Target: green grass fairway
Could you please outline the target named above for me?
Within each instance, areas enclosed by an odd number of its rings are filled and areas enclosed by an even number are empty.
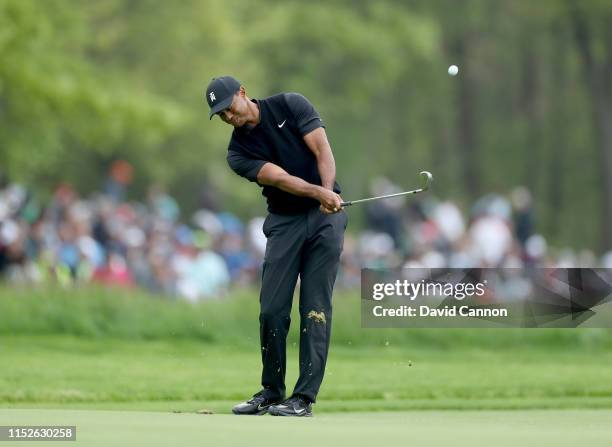
[[[240,446],[279,445],[289,441],[293,447],[422,445],[459,446],[612,446],[612,330],[365,330],[360,328],[358,301],[351,295],[340,296],[336,305],[332,343],[324,382],[311,419],[231,416],[231,407],[259,390],[260,368],[256,295],[250,293],[195,306],[184,303],[85,289],[72,292],[10,292],[0,299],[0,425],[77,425],[78,443],[57,443],[53,445],[120,446]],[[288,339],[287,387],[290,393],[298,375],[298,331],[295,322]],[[210,415],[195,413],[204,409],[214,412]],[[14,445],[41,445],[23,442]]]
[[[519,411],[419,411],[384,413],[358,413],[318,415],[312,418],[241,417],[226,415],[171,414],[143,412],[42,410],[0,410],[2,424],[77,425],[77,442],[57,442],[52,445],[81,446],[121,446],[140,447],[201,445],[206,446],[262,446],[281,445],[288,442],[294,447],[414,445],[468,447],[493,445],[510,447],[523,446],[553,447],[584,445],[591,447],[612,445],[612,410],[541,410]],[[19,443],[3,443],[3,445],[39,445],[39,443]]]
[[[0,406],[16,408],[64,408],[153,410],[160,411],[210,409],[218,413],[228,413],[232,404],[248,397],[259,388],[260,362],[257,344],[250,348],[185,340],[169,341],[131,341],[120,339],[84,339],[68,336],[21,336],[0,336],[2,363],[0,370]],[[568,351],[519,348],[488,350],[459,346],[454,349],[420,349],[391,345],[376,347],[332,346],[325,379],[315,412],[351,411],[395,411],[415,409],[515,409],[612,408],[612,383],[609,379],[612,368],[612,351]],[[290,392],[297,377],[297,347],[289,344],[287,383]]]

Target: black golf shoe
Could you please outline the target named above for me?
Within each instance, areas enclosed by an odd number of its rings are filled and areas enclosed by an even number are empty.
[[[273,416],[283,416],[306,417],[312,417],[312,403],[303,397],[298,395],[299,396],[293,396],[281,403],[270,406],[268,410],[269,414]]]
[[[232,412],[237,415],[264,415],[268,410],[270,406],[274,404],[279,402],[279,400],[271,400],[264,397],[262,390],[254,395],[251,399],[245,402],[238,404],[232,408]]]

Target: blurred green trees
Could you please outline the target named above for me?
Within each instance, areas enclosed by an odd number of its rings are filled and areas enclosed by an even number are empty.
[[[146,185],[156,181],[167,185],[188,209],[195,207],[202,188],[218,190],[224,207],[243,215],[262,212],[265,205],[254,186],[235,176],[224,163],[230,129],[219,122],[209,122],[201,93],[212,76],[231,73],[244,83],[251,97],[262,97],[281,91],[299,91],[311,99],[323,116],[337,161],[339,178],[347,200],[365,195],[370,178],[381,174],[410,189],[419,170],[428,169],[436,175],[435,195],[468,205],[485,192],[508,193],[514,186],[527,185],[535,195],[538,230],[558,246],[612,248],[612,67],[612,3],[601,0],[512,0],[362,1],[309,2],[265,0],[229,4],[220,0],[136,1],[1,0],[0,11],[0,167],[14,180],[27,183],[43,194],[59,181],[69,181],[85,192],[99,188],[111,160],[123,157],[136,167],[135,197],[142,194]],[[461,68],[458,77],[447,76],[446,69],[452,62]]]

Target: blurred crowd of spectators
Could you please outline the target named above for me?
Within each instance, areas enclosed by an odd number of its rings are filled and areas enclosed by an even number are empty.
[[[178,202],[160,187],[152,186],[145,202],[128,202],[123,198],[132,173],[128,165],[114,165],[109,179],[100,193],[84,199],[68,185],[59,185],[49,202],[42,206],[19,184],[7,184],[0,188],[0,277],[12,283],[58,283],[64,285],[89,282],[126,287],[141,287],[155,293],[194,300],[223,296],[231,285],[253,285],[259,281],[266,240],[261,230],[265,218],[257,217],[244,222],[231,213],[200,209],[183,222]],[[360,232],[351,231],[346,234],[338,285],[342,287],[359,287],[362,267],[521,267],[531,265],[573,267],[577,266],[612,267],[612,252],[599,259],[590,251],[563,250],[551,257],[545,238],[534,231],[534,215],[530,193],[524,188],[516,188],[509,196],[487,195],[474,203],[466,216],[455,202],[436,200],[431,194],[415,199],[396,198],[372,202],[366,207],[351,209],[350,214],[365,212],[365,229]],[[380,178],[372,182],[371,193],[377,195],[398,192],[399,188],[386,179]]]
[[[357,245],[367,265],[439,268],[455,267],[462,268],[480,267],[519,268],[532,266],[547,267],[612,267],[612,253],[608,253],[599,259],[591,250],[586,249],[577,251],[570,248],[551,250],[544,236],[535,232],[535,220],[532,196],[526,187],[517,187],[506,196],[498,194],[488,194],[473,203],[466,214],[453,201],[440,201],[431,196],[423,200],[406,199],[402,197],[373,202],[367,210],[367,226],[370,230],[361,234]],[[402,190],[383,177],[373,181],[371,191],[373,195],[391,194]]]

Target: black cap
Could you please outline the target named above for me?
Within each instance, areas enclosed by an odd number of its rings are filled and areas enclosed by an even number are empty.
[[[210,108],[209,119],[210,119],[217,113],[229,107],[232,103],[234,94],[239,90],[241,85],[239,81],[230,76],[220,76],[222,77],[213,78],[206,89],[205,98]]]

